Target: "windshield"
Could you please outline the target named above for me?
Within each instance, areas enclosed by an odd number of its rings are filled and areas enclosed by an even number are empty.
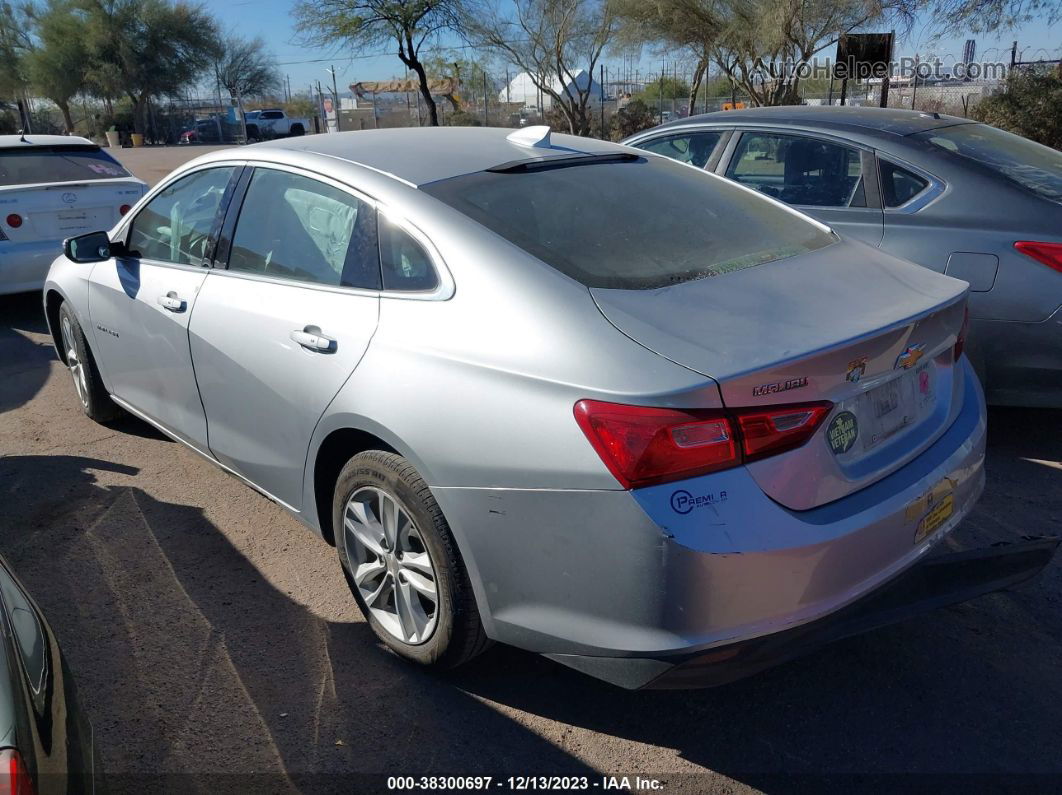
[[[664,157],[648,156],[627,160],[582,158],[578,164],[536,164],[499,172],[481,172],[421,186],[425,190],[548,264],[591,288],[648,289],[724,274],[814,250],[832,243],[837,238],[807,219],[734,184]]]
[[[920,133],[916,136],[946,150],[983,164],[1047,199],[1062,203],[1062,153],[1017,135],[983,124],[961,124]]]
[[[121,165],[98,147],[91,145],[70,145],[45,146],[36,145],[10,149],[0,149],[0,186],[67,182],[77,182],[126,177],[131,176]]]

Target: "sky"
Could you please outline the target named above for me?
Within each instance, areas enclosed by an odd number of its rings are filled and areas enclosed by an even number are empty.
[[[330,67],[335,66],[337,83],[342,95],[351,82],[386,79],[404,75],[404,67],[395,54],[307,48],[295,43],[291,11],[293,0],[235,0],[231,2],[214,1],[206,5],[218,19],[223,30],[249,38],[260,36],[277,60],[281,73],[290,79],[292,93],[303,93],[319,80],[323,86],[332,81]],[[1011,42],[1017,40],[1025,57],[1018,60],[1062,58],[1062,22],[1049,27],[1042,23],[1029,24],[1017,30],[988,36],[971,34],[933,42],[927,19],[916,24],[906,40],[898,42],[896,56],[938,54],[946,64],[961,56],[965,38],[974,38],[977,42],[976,61],[1009,61]],[[660,59],[646,51],[638,68],[641,73],[660,72]],[[605,57],[606,66],[620,63],[620,58]]]

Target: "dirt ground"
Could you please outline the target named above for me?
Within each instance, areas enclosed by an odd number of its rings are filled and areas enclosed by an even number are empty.
[[[498,646],[460,672],[435,675],[404,664],[379,646],[351,602],[334,550],[276,506],[195,454],[133,418],[103,428],[82,415],[67,372],[54,355],[36,295],[0,298],[0,548],[40,603],[65,651],[96,733],[97,748],[112,788],[121,791],[384,791],[387,775],[588,775],[593,790],[605,774],[661,778],[669,791],[784,791],[829,788],[887,790],[914,787],[1048,789],[1062,784],[1062,568],[1057,562],[1030,584],[847,641],[734,685],[708,691],[630,693],[598,682],[531,654]],[[987,491],[973,514],[953,535],[953,543],[965,546],[1059,531],[1062,507],[1062,411],[991,410]],[[151,182],[200,148],[118,152],[132,170]]]

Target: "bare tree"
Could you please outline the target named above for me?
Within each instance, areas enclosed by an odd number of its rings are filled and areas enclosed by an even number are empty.
[[[274,59],[267,49],[263,40],[259,37],[249,40],[233,35],[228,35],[220,43],[214,61],[215,77],[219,84],[227,90],[233,98],[264,95],[273,91],[280,85],[280,75]]]
[[[497,0],[475,0],[466,6],[461,25],[470,41],[488,48],[529,75],[535,86],[550,98],[563,115],[572,134],[589,135],[591,127],[590,99],[595,90],[593,75],[603,51],[613,36],[616,21],[608,0],[512,0],[503,4]],[[580,79],[579,71],[585,71],[586,79]]]
[[[457,0],[300,0],[294,8],[295,24],[300,40],[309,46],[348,46],[356,50],[373,49],[383,46],[394,46],[402,63],[417,75],[421,94],[427,107],[431,124],[438,127],[438,110],[429,88],[428,77],[421,54],[423,47],[443,31],[458,29]]]

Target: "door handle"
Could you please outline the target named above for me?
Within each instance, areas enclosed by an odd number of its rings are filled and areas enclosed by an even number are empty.
[[[176,292],[171,291],[164,295],[159,296],[157,300],[158,304],[170,311],[175,312],[183,312],[186,308],[186,302],[177,296]]]
[[[308,325],[301,330],[297,329],[290,332],[290,339],[303,347],[310,350],[320,352],[333,352],[336,348],[336,341],[322,334],[321,330],[318,326]]]

